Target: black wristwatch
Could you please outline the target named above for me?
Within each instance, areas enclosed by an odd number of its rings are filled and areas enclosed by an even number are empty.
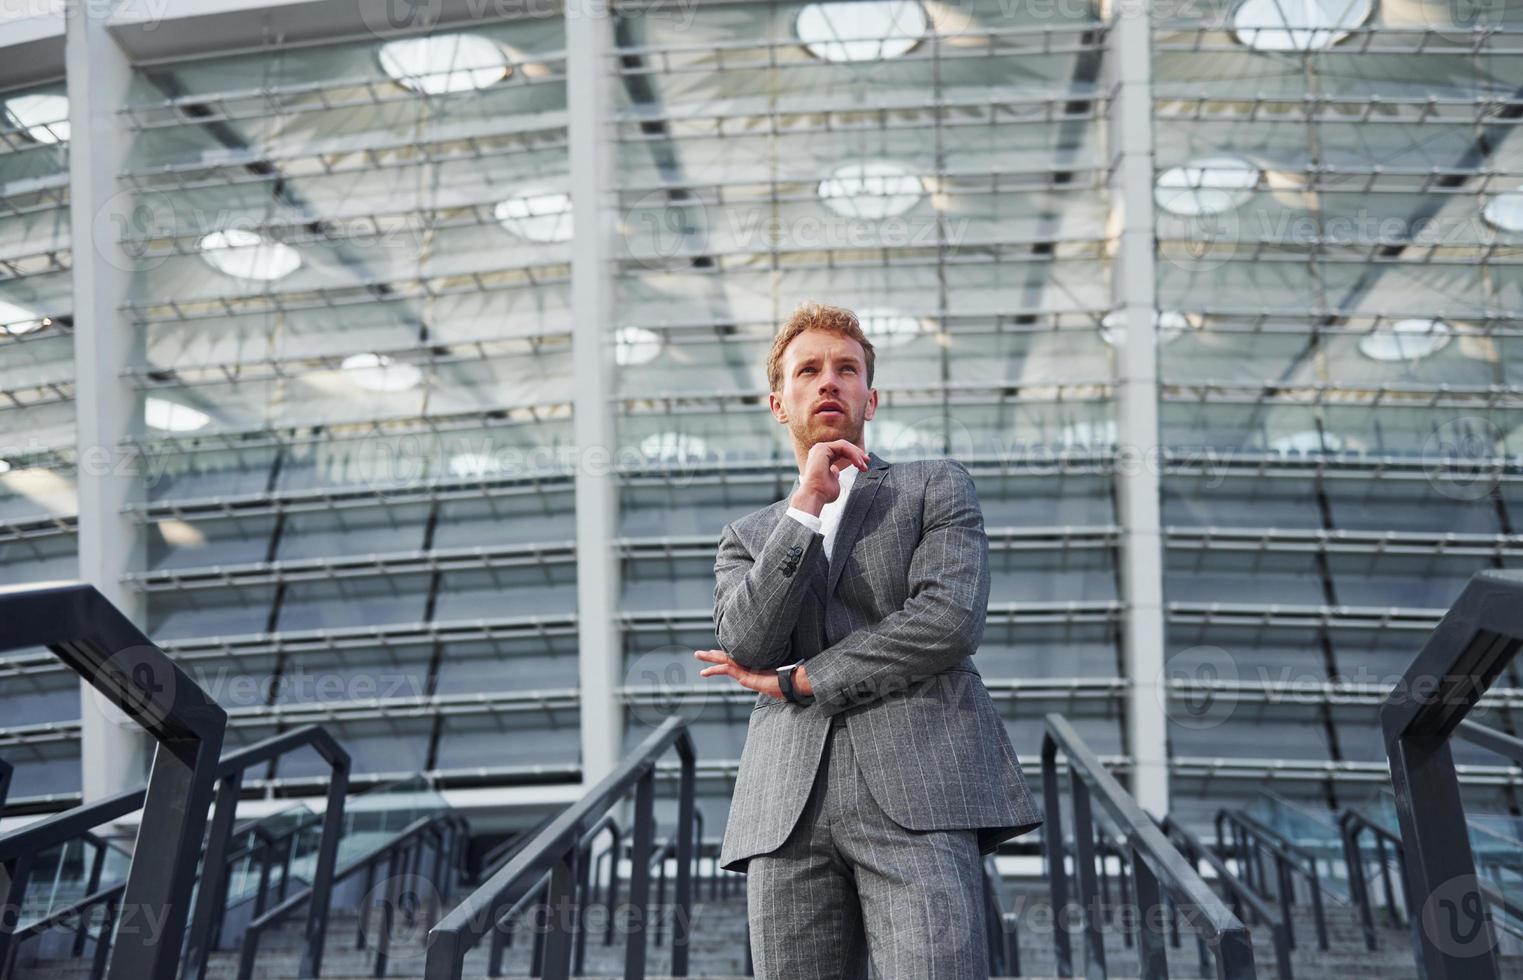
[[[780,688],[784,696],[788,701],[801,705],[812,705],[814,701],[814,695],[802,696],[795,690],[793,675],[794,670],[806,662],[802,659],[796,663],[787,665],[777,668],[777,674]]]

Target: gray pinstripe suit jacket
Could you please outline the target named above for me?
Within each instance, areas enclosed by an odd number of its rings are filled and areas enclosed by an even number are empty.
[[[808,798],[833,715],[844,712],[854,752],[874,798],[894,820],[910,830],[977,828],[982,852],[1042,824],[1015,752],[972,659],[983,634],[989,590],[988,543],[973,482],[964,465],[950,459],[931,459],[892,464],[869,451],[870,468],[857,474],[833,542],[833,562],[823,552],[824,537],[785,515],[791,494],[724,527],[715,564],[715,619],[718,644],[738,662],[753,669],[770,669],[805,658],[816,701],[807,707],[759,694],[751,714],[720,856],[727,870],[744,871],[750,858],[784,843]]]

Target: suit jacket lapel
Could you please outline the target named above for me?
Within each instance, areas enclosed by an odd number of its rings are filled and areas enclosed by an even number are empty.
[[[827,588],[829,596],[833,596],[847,557],[855,543],[884,474],[891,464],[869,449],[869,469],[857,473],[847,499],[846,508],[837,527],[830,562],[830,573]],[[785,516],[789,501],[802,482],[796,477],[787,495],[778,504],[779,519],[792,519]]]
[[[847,558],[856,542],[883,476],[890,464],[869,450],[869,469],[857,473],[832,544],[827,595],[833,598]]]

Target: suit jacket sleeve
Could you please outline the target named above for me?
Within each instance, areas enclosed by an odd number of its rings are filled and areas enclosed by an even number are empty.
[[[736,662],[751,670],[774,669],[799,658],[792,656],[792,635],[806,597],[811,589],[824,596],[828,577],[828,563],[823,550],[824,535],[785,515],[776,525],[756,555],[751,555],[730,524],[721,532],[714,569],[715,577],[714,607],[715,631],[719,644]]]
[[[972,478],[962,463],[950,459],[932,469],[925,489],[921,537],[911,557],[908,572],[909,596],[904,607],[870,626],[858,629],[808,659],[805,670],[818,708],[829,714],[910,688],[914,683],[951,667],[976,652],[984,631],[990,585],[987,538]]]

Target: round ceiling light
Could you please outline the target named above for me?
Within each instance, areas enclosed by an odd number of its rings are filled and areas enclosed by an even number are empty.
[[[1410,318],[1380,325],[1359,340],[1358,347],[1361,353],[1373,360],[1391,362],[1417,360],[1437,352],[1448,344],[1453,332],[1448,323],[1437,319]]]
[[[1157,206],[1170,213],[1183,216],[1197,216],[1224,212],[1240,206],[1250,198],[1261,174],[1257,168],[1239,157],[1204,157],[1166,170],[1158,175],[1155,185],[1154,195]]]
[[[569,194],[545,188],[530,188],[496,204],[494,215],[504,228],[524,239],[540,243],[568,242],[573,236],[572,204]]]
[[[413,364],[395,361],[387,355],[368,352],[363,352],[347,356],[341,363],[341,368],[353,383],[363,389],[380,392],[396,392],[416,387],[421,381],[421,371]]]
[[[846,217],[877,220],[902,214],[914,206],[926,193],[922,180],[901,164],[886,159],[841,165],[819,184],[818,194],[828,208]]]
[[[195,408],[163,398],[149,397],[144,402],[144,421],[149,427],[162,431],[179,433],[198,430],[209,424],[211,420],[210,416]]]
[[[858,312],[858,321],[863,331],[876,346],[897,347],[909,342],[926,331],[925,323],[920,319],[890,308],[866,308]]]
[[[915,0],[845,0],[845,2],[820,2],[807,4],[798,13],[794,26],[796,35],[809,52],[825,61],[836,62],[873,61],[901,56],[915,47],[926,33],[929,23],[925,9]]]
[[[1243,0],[1232,13],[1232,26],[1235,39],[1246,46],[1263,51],[1305,51],[1325,49],[1341,40],[1367,20],[1373,9],[1373,0]]]
[[[648,363],[659,355],[663,343],[661,335],[646,328],[629,326],[617,329],[615,337],[615,360],[619,366],[630,366]]]
[[[302,261],[299,253],[289,245],[269,239],[251,230],[235,228],[207,233],[197,242],[201,256],[212,267],[223,273],[237,278],[259,281],[272,281],[288,275],[300,267]]]
[[[1492,196],[1483,207],[1483,216],[1486,221],[1501,231],[1523,233],[1523,186],[1513,191]]]
[[[378,53],[380,63],[386,74],[404,88],[429,95],[449,94],[484,89],[500,81],[510,73],[511,67],[506,53],[491,39],[479,35],[455,33],[391,41],[382,45]]]

